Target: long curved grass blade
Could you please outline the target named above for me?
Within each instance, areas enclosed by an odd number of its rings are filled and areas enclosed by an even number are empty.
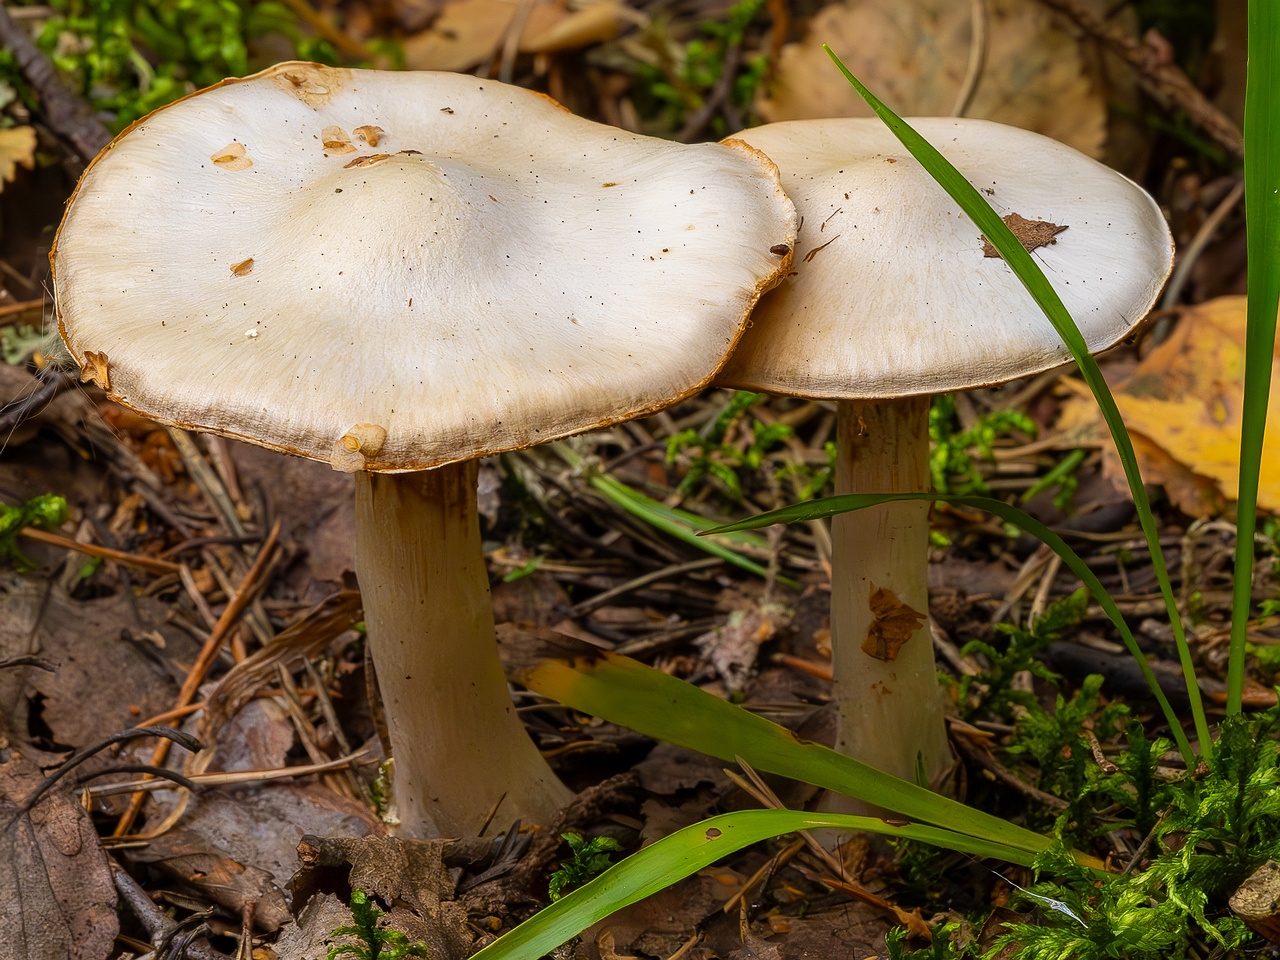
[[[1002,857],[991,844],[946,830],[918,824],[895,824],[876,818],[782,810],[746,810],[714,817],[680,830],[636,852],[586,884],[552,904],[474,955],[472,960],[536,960],[609,914],[652,894],[742,848],[759,841],[792,832],[825,828],[864,831],[919,841],[981,857]],[[1013,862],[1029,866],[1033,858],[1021,853]]]
[[[1163,713],[1189,770],[1194,768],[1194,755],[1176,714],[1166,697],[1122,614],[1095,574],[1061,537],[1021,509],[991,497],[926,493],[904,493],[900,494],[859,494],[835,496],[796,504],[717,528],[711,532],[725,532],[762,527],[774,523],[816,520],[893,501],[942,501],[992,513],[1022,529],[1050,547],[1080,579],[1110,619],[1138,664]]]
[[[596,473],[587,479],[590,485],[612,502],[643,521],[675,538],[721,558],[732,564],[759,576],[766,577],[768,573],[766,568],[739,553],[731,544],[735,541],[759,550],[768,550],[768,543],[763,537],[745,537],[741,534],[725,543],[703,539],[701,533],[717,525],[713,522],[686,511],[676,510],[646,496],[613,477],[602,473]],[[571,448],[561,442],[550,445],[570,466],[577,467],[583,460]],[[792,579],[779,576],[777,582],[798,590],[801,585]]]
[[[1114,398],[1073,319],[1038,265],[982,196],[934,147],[882,103],[853,75],[828,46],[823,47],[842,73],[906,148],[975,223],[1017,275],[1066,344],[1096,400],[1115,443],[1128,482],[1174,634],[1202,755],[1208,760],[1213,750],[1190,651],[1159,542],[1159,535],[1141,477],[1134,450]],[[1253,0],[1265,6],[1270,0]]]
[[[1278,307],[1280,303],[1280,6],[1273,0],[1250,0],[1248,14],[1248,71],[1245,107],[1245,188],[1248,283],[1247,324],[1239,487],[1237,503],[1237,539],[1228,681],[1227,713],[1240,712],[1244,680],[1245,646],[1251,596],[1258,481],[1270,385]]]
[[[574,708],[662,740],[693,749],[727,761],[740,755],[758,770],[774,773],[833,790],[909,817],[1001,846],[1006,858],[1042,852],[1050,843],[1048,838],[885,773],[824,746],[800,739],[788,730],[676,678],[626,657],[605,652],[571,662],[546,658],[521,676],[522,684]]]

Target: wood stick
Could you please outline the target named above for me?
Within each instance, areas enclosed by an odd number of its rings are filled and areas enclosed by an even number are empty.
[[[228,635],[260,585],[259,581],[274,549],[280,529],[280,521],[276,520],[253,565],[245,576],[238,591],[230,600],[214,627],[182,685],[174,709],[183,707],[191,703],[203,679],[219,653],[224,640]],[[147,794],[141,791],[134,794],[128,808],[117,824],[112,836],[118,837],[128,833],[141,810]],[[154,766],[161,766],[167,757],[169,740],[161,740],[157,745],[149,762]]]
[[[182,565],[172,562],[130,553],[88,543],[84,543],[59,535],[28,526],[21,529],[21,533],[24,537],[79,552],[86,555],[114,561],[147,570],[154,573],[179,573]]]

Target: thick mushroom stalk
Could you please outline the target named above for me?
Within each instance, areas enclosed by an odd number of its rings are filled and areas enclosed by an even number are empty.
[[[401,832],[409,836],[472,832],[504,793],[500,817],[546,821],[567,796],[518,724],[499,669],[475,512],[473,471],[456,464],[653,413],[705,387],[739,338],[756,299],[790,269],[798,219],[770,161],[745,143],[677,145],[588,122],[535,92],[471,76],[351,70],[288,62],[249,78],[230,80],[155,112],[126,131],[91,164],[70,204],[52,253],[60,328],[73,358],[111,397],[160,421],[235,437],[362,473],[357,565],[395,753]]]
[[[403,837],[475,836],[498,801],[500,820],[548,823],[572,794],[554,775],[525,731],[511,701],[496,650],[494,622],[477,514],[475,460],[407,474],[356,474],[357,573],[362,592],[370,646],[385,706],[395,762],[394,797]]]
[[[831,621],[835,702],[838,707],[837,749],[888,773],[928,786],[950,761],[927,615],[928,504],[924,502],[897,502],[841,515],[832,520],[833,568],[842,572],[832,583]],[[894,401],[838,401],[836,494],[925,491],[929,489],[928,397],[911,397]]]

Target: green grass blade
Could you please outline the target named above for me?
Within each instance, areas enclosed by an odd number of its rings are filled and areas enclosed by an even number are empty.
[[[471,960],[536,960],[605,917],[652,894],[742,848],[765,839],[802,830],[829,828],[877,833],[901,839],[915,840],[981,857],[1002,857],[992,845],[939,828],[915,824],[897,825],[875,818],[781,810],[744,810],[715,817],[680,830],[636,852],[545,909],[477,953]],[[1029,866],[1032,859],[1023,855],[1011,862]]]
[[[739,755],[756,768],[833,790],[909,817],[1007,848],[1003,856],[1035,854],[1047,848],[1050,839],[902,780],[820,745],[800,739],[784,728],[665,673],[620,655],[603,652],[571,663],[554,659],[543,660],[520,678],[527,687],[578,710],[657,738],[729,761]]]
[[[768,541],[763,537],[740,534],[727,536],[724,542],[704,539],[701,533],[717,526],[714,522],[685,511],[677,510],[650,498],[613,477],[602,473],[596,473],[588,478],[588,483],[609,500],[641,520],[671,536],[761,577],[767,577],[767,568],[736,551],[730,544],[737,542],[761,550],[769,550]],[[582,463],[582,458],[563,442],[550,445],[569,465],[575,467]],[[778,575],[777,582],[793,589],[800,589],[800,584],[793,579]]]
[[[845,77],[906,148],[974,222],[1015,272],[1065,343],[1097,401],[1120,456],[1173,629],[1201,751],[1207,759],[1211,754],[1212,744],[1192,660],[1160,545],[1158,531],[1142,481],[1133,447],[1112,394],[1073,319],[1040,268],[978,191],[931,145],[874,96],[824,44],[824,48]]]
[[[1239,488],[1237,503],[1237,537],[1228,682],[1227,713],[1240,712],[1244,680],[1246,630],[1250,607],[1258,483],[1272,367],[1277,314],[1280,303],[1280,5],[1274,0],[1250,0],[1248,14],[1248,71],[1245,108],[1245,190],[1248,286],[1247,325]]]
[[[994,498],[980,496],[925,493],[859,494],[835,496],[793,505],[715,529],[719,532],[758,528],[772,523],[810,521],[894,501],[941,501],[991,513],[1029,533],[1051,548],[1080,579],[1110,619],[1138,664],[1163,713],[1189,769],[1194,769],[1194,755],[1176,714],[1166,697],[1122,614],[1095,574],[1061,537],[1021,509]]]

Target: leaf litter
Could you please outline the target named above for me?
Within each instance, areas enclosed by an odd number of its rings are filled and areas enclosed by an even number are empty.
[[[499,811],[486,837],[398,848],[378,816],[379,711],[367,696],[352,567],[351,479],[318,465],[228,441],[185,438],[111,404],[93,387],[52,392],[32,418],[16,418],[0,463],[0,492],[10,501],[56,490],[73,503],[65,537],[187,567],[188,575],[155,573],[33,542],[37,573],[0,579],[0,656],[45,657],[59,668],[0,670],[0,716],[8,724],[2,812],[80,745],[168,713],[210,628],[249,570],[265,531],[281,519],[283,547],[186,712],[172,719],[217,746],[210,760],[175,749],[168,763],[197,777],[304,769],[318,758],[370,760],[305,778],[148,789],[132,834],[113,837],[129,794],[90,793],[88,812],[62,783],[33,812],[10,861],[13,897],[48,922],[48,956],[108,957],[116,914],[103,845],[151,890],[168,914],[206,925],[192,956],[226,955],[235,950],[248,911],[262,957],[327,957],[334,929],[351,924],[350,891],[366,889],[393,926],[442,957],[465,956],[546,903],[546,878],[567,855],[560,831],[615,837],[629,850],[709,814],[757,803],[727,778],[721,764],[519,692],[522,717],[563,777],[584,793],[557,825],[505,825]],[[484,465],[482,504],[502,647],[513,674],[521,661],[610,649],[638,657],[820,741],[831,741],[826,562],[821,528],[792,528],[752,558],[801,583],[800,591],[762,583],[702,557],[621,509],[554,457],[533,450]],[[686,85],[700,18],[722,15],[704,3],[673,18],[642,5],[372,0],[343,4],[343,27],[359,46],[383,32],[406,39],[406,55],[420,66],[507,71],[583,111],[634,129],[661,122],[647,102],[655,71]],[[709,869],[588,931],[565,956],[756,957],[883,955],[884,919],[822,881],[828,866],[777,841]],[[804,72],[827,61],[805,56],[815,39],[829,40],[905,113],[950,113],[964,79],[972,38],[968,8],[847,1],[790,25],[759,18],[739,41],[744,65],[757,53],[782,50],[754,102],[762,118],[843,113],[844,87]],[[731,466],[726,451],[665,450],[671,437],[709,427],[731,403],[714,390],[661,415],[575,442],[633,490],[718,523],[743,507],[717,486],[681,484],[702,455],[729,469],[752,510],[776,507],[821,478],[834,417],[821,403],[753,400],[725,430],[724,447],[759,459],[758,471]],[[1101,103],[1128,95],[1083,39],[1029,0],[991,0],[987,58],[968,112],[1055,134],[1094,155],[1118,148]],[[991,639],[994,616],[1027,625],[1075,588],[1035,547],[988,520],[938,507],[930,606],[935,644],[950,671],[967,677],[992,665],[969,641]],[[1149,437],[1148,462],[1174,501],[1164,518],[1186,596],[1201,596],[1203,656],[1212,673],[1229,530],[1217,520],[1235,479],[1211,470],[1215,438],[1207,431],[1189,451],[1167,435]],[[1160,656],[1169,649],[1148,597],[1152,585],[1103,449],[1074,468],[1072,497],[1036,492],[1027,506],[1067,531]],[[1048,379],[957,399],[958,429],[1004,407],[1027,411],[1044,438],[999,437],[990,460],[974,454],[975,475],[1004,496],[1019,496],[1060,463],[1055,443],[1091,444],[1073,405]],[[1230,372],[1234,327],[1208,325],[1188,310],[1165,345],[1114,365],[1131,385],[1156,376],[1187,391],[1133,390],[1134,409],[1171,422],[1207,400],[1210,420],[1230,430],[1229,379],[1193,369],[1197,349]],[[1057,671],[1104,672],[1107,696],[1149,719],[1144,691],[1127,687],[1098,611],[1090,610],[1044,653]],[[841,871],[888,897],[900,894],[910,854],[868,848],[842,859]],[[909,903],[961,904],[1007,923],[1025,919],[984,901],[991,881],[930,872],[931,893]],[[980,763],[957,765],[955,790],[1018,817],[1044,815],[1013,788],[990,784]],[[1012,723],[977,718],[1007,777],[1030,785],[1040,776],[1033,762],[1006,753]],[[730,131],[753,100],[706,89],[709,128]],[[36,395],[53,375],[0,364],[2,398]],[[1193,227],[1213,195],[1183,188],[1174,214]],[[84,766],[86,775],[148,759],[128,744]],[[121,913],[128,944],[151,942],[155,915]],[[8,173],[26,182],[29,135],[14,131]],[[1129,163],[1146,163],[1152,136],[1130,130]],[[754,448],[755,425],[791,431],[776,447]],[[803,784],[771,784],[793,806],[817,799]],[[1017,679],[1027,697],[1053,698],[1042,677]],[[93,787],[133,782],[137,771],[96,776]],[[1100,750],[1117,757],[1122,738],[1101,736]],[[1275,628],[1263,621],[1252,637],[1271,644]],[[35,339],[18,360],[41,364]],[[1263,570],[1258,591],[1275,593],[1274,576]],[[1122,828],[1111,833],[1121,851],[1134,845]],[[884,603],[887,618],[922,616]],[[12,280],[15,297],[37,292]],[[591,70],[574,65],[589,47]],[[1142,364],[1165,358],[1165,374]]]

